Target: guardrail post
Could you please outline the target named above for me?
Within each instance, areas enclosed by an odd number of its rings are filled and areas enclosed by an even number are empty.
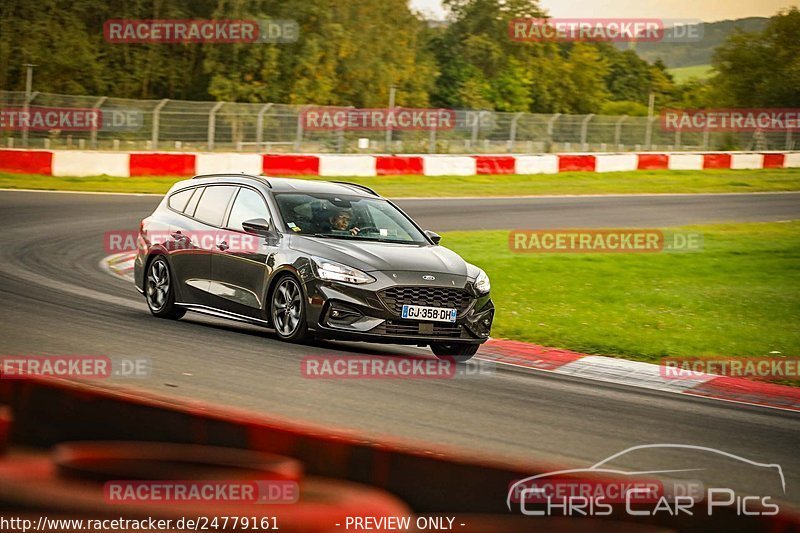
[[[525,114],[520,112],[516,114],[512,120],[510,128],[509,142],[508,149],[509,152],[513,152],[515,141],[516,140],[517,124],[518,120]]]
[[[621,131],[623,122],[629,117],[627,115],[623,115],[615,124],[615,141],[616,149],[619,150],[621,145]]]
[[[161,109],[169,102],[169,99],[162,99],[156,106],[153,111],[153,120],[151,140],[151,145],[153,150],[157,150],[158,146],[160,116]]]
[[[225,102],[217,102],[212,108],[209,113],[208,133],[207,144],[207,149],[211,152],[214,148],[215,137],[216,115],[217,111],[223,106]]]
[[[95,150],[97,146],[97,132],[99,126],[95,123],[91,129],[90,138],[90,147]],[[101,96],[95,103],[91,109],[98,110],[107,99],[107,96]]]
[[[265,114],[273,105],[272,103],[268,103],[261,107],[258,113],[257,118],[256,146],[257,152],[260,152],[263,140],[263,123]]]
[[[583,121],[581,127],[581,150],[584,151],[588,150],[587,140],[588,132],[588,125],[591,120],[595,115],[589,113]]]

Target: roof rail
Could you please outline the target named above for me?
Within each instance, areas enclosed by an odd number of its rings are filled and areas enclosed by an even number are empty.
[[[219,177],[241,177],[254,179],[263,183],[272,189],[271,183],[263,176],[258,176],[250,174],[242,173],[232,173],[221,173],[203,174],[197,175],[190,179],[210,178]]]
[[[333,183],[345,185],[357,188],[369,193],[375,196],[381,196],[370,188],[366,186],[359,184],[349,182],[341,181],[330,181],[330,183]]]

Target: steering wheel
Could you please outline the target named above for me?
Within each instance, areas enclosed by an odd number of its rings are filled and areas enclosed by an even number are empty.
[[[373,226],[366,226],[362,227],[356,226],[359,230],[358,234],[365,233],[379,233],[379,229],[377,227]]]

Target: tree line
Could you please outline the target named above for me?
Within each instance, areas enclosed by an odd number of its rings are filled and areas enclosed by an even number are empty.
[[[395,86],[399,106],[492,109],[506,112],[644,114],[651,92],[658,107],[713,107],[800,106],[800,13],[795,7],[778,13],[761,32],[736,32],[714,52],[712,64],[716,72],[713,79],[677,84],[661,61],[647,62],[631,50],[621,50],[609,43],[516,42],[508,37],[508,24],[511,19],[545,15],[537,0],[443,0],[451,15],[445,24],[432,24],[410,9],[406,0],[191,0],[5,0],[0,8],[0,87],[7,90],[24,90],[25,63],[35,63],[35,91],[145,99],[176,99],[379,107],[388,105],[390,87]],[[115,44],[104,41],[103,25],[109,19],[266,19],[294,19],[299,25],[299,40],[290,44]]]

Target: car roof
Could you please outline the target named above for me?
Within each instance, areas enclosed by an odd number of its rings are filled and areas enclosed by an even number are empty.
[[[231,183],[245,185],[254,185],[265,191],[269,190],[276,192],[301,192],[339,194],[343,194],[367,197],[380,197],[373,190],[363,185],[345,182],[303,179],[282,178],[230,173],[199,175],[191,179],[177,183],[174,188],[182,188],[187,186],[216,183]]]

